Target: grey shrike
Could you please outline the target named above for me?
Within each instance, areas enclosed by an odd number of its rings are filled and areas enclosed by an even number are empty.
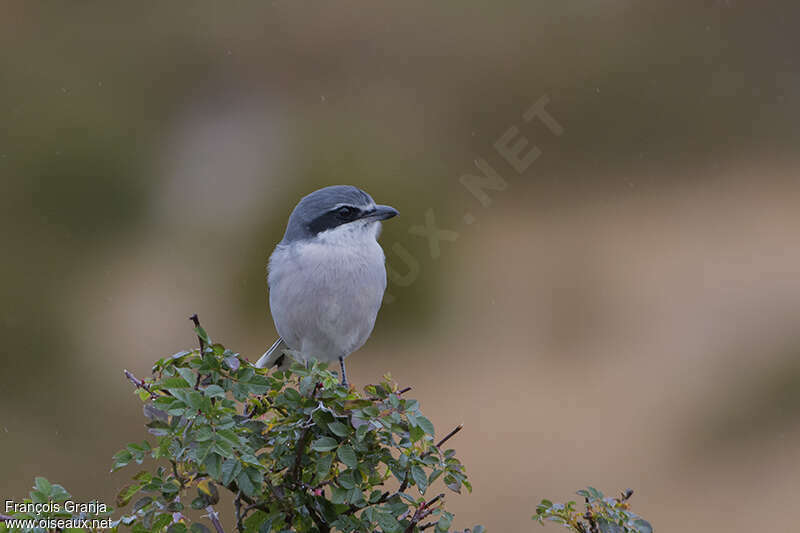
[[[340,361],[342,383],[347,385],[344,358],[361,347],[371,334],[386,286],[385,256],[377,240],[383,220],[396,216],[399,212],[390,206],[377,205],[367,193],[353,186],[337,185],[320,189],[302,198],[291,213],[284,236],[270,257],[268,268],[269,301],[273,319],[280,337],[256,363],[258,367],[288,367],[287,354],[299,362],[307,362],[311,359],[323,362]]]

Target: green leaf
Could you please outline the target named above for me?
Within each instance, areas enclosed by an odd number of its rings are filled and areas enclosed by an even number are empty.
[[[122,450],[113,456],[113,462],[112,471],[115,471],[127,465],[133,458],[131,452],[127,450]]]
[[[444,482],[447,487],[454,492],[460,493],[461,483],[459,480],[452,475],[449,474],[444,477]]]
[[[336,439],[329,437],[321,437],[312,443],[311,448],[313,450],[323,452],[332,450],[338,447],[339,443]]]
[[[341,445],[337,451],[337,455],[342,462],[343,463],[350,468],[354,470],[358,468],[358,461],[354,449],[349,445]]]
[[[123,487],[117,495],[116,499],[116,503],[118,507],[123,507],[127,505],[135,494],[141,489],[141,485],[137,484],[128,485]]]
[[[425,431],[421,427],[417,426],[411,426],[409,432],[409,436],[412,442],[417,442],[425,435]]]
[[[197,381],[197,377],[195,373],[191,369],[183,367],[178,367],[177,371],[180,375],[189,385],[193,387]]]
[[[434,426],[430,420],[423,416],[418,416],[417,419],[419,426],[424,430],[426,434],[433,436],[435,432]]]
[[[133,507],[134,512],[138,511],[148,505],[153,501],[152,497],[148,496],[146,496],[136,501]]]
[[[246,472],[242,471],[237,477],[237,483],[240,490],[246,495],[251,497],[255,496],[256,488],[253,484]]]
[[[269,519],[269,515],[260,509],[255,509],[244,521],[245,531],[252,532],[257,532],[262,524],[265,524]]]
[[[163,528],[170,524],[172,520],[172,516],[167,513],[163,513],[157,515],[153,523],[152,530],[153,532],[159,531]]]
[[[208,454],[203,462],[210,476],[214,479],[219,481],[222,476],[222,472],[221,465],[222,463],[221,456],[217,454]]]
[[[220,482],[224,485],[228,485],[233,479],[239,473],[241,469],[239,462],[235,459],[225,459],[222,464],[221,471],[221,477]]]
[[[394,533],[402,530],[402,527],[395,517],[388,513],[384,512],[378,512],[375,517],[380,527],[384,532],[389,533]]]
[[[239,446],[240,444],[239,438],[233,430],[228,429],[226,430],[219,430],[216,432],[217,440],[221,439],[233,446]]]
[[[358,427],[356,431],[356,438],[358,442],[363,441],[366,435],[370,428],[368,423],[364,423]]]
[[[349,491],[346,489],[340,487],[332,486],[331,489],[331,502],[335,504],[343,504],[347,499]]]
[[[349,428],[340,422],[333,422],[328,424],[329,429],[336,435],[340,437],[347,437],[350,431]]]
[[[411,468],[411,474],[412,478],[418,486],[420,492],[424,493],[427,488],[428,482],[427,476],[424,471],[421,467],[417,465],[413,465]]]
[[[452,513],[443,512],[436,526],[436,530],[447,532],[449,530],[453,517]]]
[[[349,503],[355,505],[359,506],[365,503],[364,497],[362,491],[357,486],[350,490],[348,499]]]
[[[625,533],[625,528],[615,523],[610,521],[603,517],[599,517],[597,520],[597,523],[600,533]]]
[[[181,522],[180,522],[172,524],[168,527],[167,532],[168,533],[187,533],[187,528],[185,524]]]
[[[159,385],[160,388],[168,390],[175,389],[187,389],[191,387],[185,379],[177,377],[170,377],[164,379]]]
[[[35,477],[35,488],[47,497],[51,495],[52,487],[50,482],[46,478],[42,477]]]
[[[194,330],[198,337],[203,340],[206,346],[208,346],[212,344],[210,338],[205,330],[202,326],[195,326]]]
[[[321,482],[329,475],[333,460],[333,454],[326,453],[318,457],[316,465],[316,478],[318,483]]]
[[[340,474],[337,478],[338,483],[343,487],[349,490],[355,487],[355,482],[352,470],[347,470]]]
[[[589,486],[587,489],[593,499],[600,500],[604,498],[604,496],[602,492],[597,489],[593,487]]]
[[[204,390],[204,396],[211,398],[225,398],[225,390],[218,385],[213,384],[209,386]]]
[[[215,436],[211,427],[207,425],[203,425],[196,428],[196,429],[193,433],[194,440],[198,442],[202,442],[210,440]]]
[[[191,525],[190,529],[191,533],[211,533],[208,527],[207,528],[204,524],[197,522],[196,522]]]

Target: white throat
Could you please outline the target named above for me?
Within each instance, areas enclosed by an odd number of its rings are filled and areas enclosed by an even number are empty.
[[[381,222],[374,220],[357,220],[319,233],[318,235],[314,237],[313,241],[334,246],[362,246],[371,242],[376,242],[381,230]]]

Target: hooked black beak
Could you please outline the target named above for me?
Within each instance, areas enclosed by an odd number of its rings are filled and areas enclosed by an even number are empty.
[[[385,220],[393,217],[398,215],[399,213],[397,210],[390,206],[384,205],[377,205],[375,209],[370,212],[366,215],[366,218],[370,218],[378,220]]]

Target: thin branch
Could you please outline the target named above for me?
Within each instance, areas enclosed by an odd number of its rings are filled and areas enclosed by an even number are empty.
[[[124,374],[129,381],[134,384],[137,389],[142,389],[146,391],[150,394],[152,398],[156,398],[159,396],[153,392],[148,384],[141,380],[135,377],[131,372],[124,368]]]
[[[317,526],[320,532],[321,533],[330,533],[331,530],[330,527],[324,519],[313,507],[313,499],[312,502],[304,504],[304,506],[308,511],[310,516]]]
[[[307,426],[303,431],[297,445],[295,459],[289,478],[295,485],[299,484],[302,459],[302,456],[309,441],[311,436],[311,426]],[[315,386],[310,396],[312,399],[316,399],[317,394],[322,385],[319,381]]]
[[[399,390],[395,394],[399,396],[413,389],[409,386]],[[373,396],[365,398],[371,401],[382,401],[385,399],[383,398],[378,397],[374,396]]]
[[[424,508],[428,508],[439,500],[443,498],[444,498],[445,494],[444,493],[440,493],[429,501],[424,504],[423,506]]]
[[[224,529],[219,521],[218,514],[210,504],[205,509],[208,513],[209,518],[214,526],[217,533],[225,533]]]
[[[372,506],[379,505],[386,502],[394,496],[399,494],[400,492],[391,493],[387,491],[388,492],[384,492],[380,498],[374,502],[368,502],[364,507],[360,507],[351,504],[349,508],[342,513],[342,515],[350,515],[362,510],[366,509]]]
[[[243,530],[243,518],[241,506],[241,498],[242,494],[241,491],[238,491],[234,501],[237,525],[237,530],[241,533]]]
[[[195,313],[196,314],[192,314],[189,318],[194,324],[196,328],[201,328],[198,315]],[[198,335],[198,341],[200,348],[201,355],[204,351],[205,347],[205,343],[203,339]]]
[[[460,424],[455,428],[437,443],[436,446],[437,448],[441,448],[442,445],[456,434],[463,429],[463,424]]]
[[[444,497],[444,493],[440,493],[429,501],[422,504],[415,512],[408,527],[405,529],[404,533],[412,533],[419,522],[431,514],[434,510],[432,507],[435,503]]]

